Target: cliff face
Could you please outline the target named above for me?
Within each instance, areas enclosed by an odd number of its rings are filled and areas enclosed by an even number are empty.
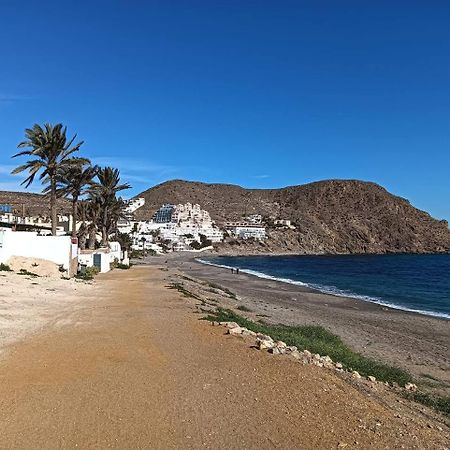
[[[297,227],[295,231],[269,230],[269,239],[262,243],[229,243],[222,246],[221,251],[239,253],[278,252],[309,253],[415,253],[450,252],[450,233],[447,222],[434,219],[427,213],[414,208],[407,200],[393,195],[377,184],[351,180],[330,180],[279,189],[245,189],[234,185],[212,184],[175,180],[158,185],[138,195],[145,198],[146,204],[135,213],[139,219],[149,219],[155,210],[163,203],[199,203],[220,224],[226,221],[242,219],[243,215],[257,213],[267,217],[290,219]]]

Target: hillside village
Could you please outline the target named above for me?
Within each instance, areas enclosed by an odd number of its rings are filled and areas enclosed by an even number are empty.
[[[167,203],[161,205],[148,220],[137,220],[135,214],[145,203],[145,198],[139,197],[124,202],[120,216],[115,227],[111,230],[107,246],[102,245],[102,234],[97,230],[95,237],[95,243],[88,248],[81,241],[82,230],[90,227],[89,220],[79,217],[75,220],[73,215],[68,212],[57,214],[56,235],[52,236],[51,219],[48,213],[36,214],[26,214],[26,208],[15,208],[9,204],[0,204],[0,263],[6,263],[11,256],[45,259],[56,263],[69,275],[74,275],[94,266],[99,272],[106,272],[116,265],[129,266],[129,250],[133,256],[141,257],[150,254],[159,254],[182,251],[200,252],[213,249],[214,245],[222,243],[226,240],[246,240],[261,241],[267,238],[266,227],[260,214],[253,214],[245,217],[240,221],[223,223],[219,226],[211,217],[210,213],[197,204],[188,203],[175,205]],[[294,228],[287,219],[273,222],[278,227]],[[74,228],[77,232],[76,236],[69,236]]]

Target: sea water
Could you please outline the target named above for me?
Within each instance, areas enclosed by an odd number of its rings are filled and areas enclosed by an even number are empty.
[[[243,272],[259,277],[311,288],[327,294],[356,298],[403,310],[450,319],[450,255],[383,255],[309,256],[221,256],[199,259],[204,263],[231,268],[238,268]]]

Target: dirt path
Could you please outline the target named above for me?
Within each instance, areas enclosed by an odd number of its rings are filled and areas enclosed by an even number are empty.
[[[222,327],[211,327],[194,315],[187,299],[165,287],[168,274],[155,268],[141,267],[126,271],[118,271],[100,278],[94,291],[97,297],[69,317],[66,325],[34,337],[12,348],[0,363],[0,449],[65,448],[149,448],[153,449],[190,448],[308,449],[323,448],[447,448],[449,444],[447,428],[440,429],[402,403],[395,409],[357,390],[328,371],[280,358],[275,361],[270,355],[256,351],[237,338],[223,336]]]

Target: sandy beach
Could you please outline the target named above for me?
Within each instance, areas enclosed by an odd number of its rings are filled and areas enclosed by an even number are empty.
[[[312,366],[304,366],[293,360],[255,351],[247,340],[224,335],[224,329],[200,320],[199,302],[167,287],[179,276],[172,270],[143,266],[99,276],[92,287],[91,296],[84,296],[65,290],[66,297],[78,298],[77,308],[68,308],[65,323],[49,322],[39,331],[8,346],[0,363],[0,447],[11,449],[40,448],[161,448],[243,448],[256,449],[285,448],[424,448],[443,449],[448,447],[450,434],[444,420],[426,408],[402,399],[387,390],[373,390],[366,392],[342,379],[332,371]]]
[[[168,257],[147,258],[149,262],[157,263],[176,268],[195,278],[223,286],[235,293],[239,300],[229,299],[229,307],[243,305],[252,311],[251,317],[258,319],[262,318],[269,323],[282,323],[292,325],[314,324],[323,326],[340,337],[355,350],[372,357],[406,369],[419,379],[423,389],[450,396],[450,321],[384,307],[360,300],[333,296],[288,284],[260,278],[242,273],[233,276],[229,270],[197,263],[192,255],[174,254]]]

